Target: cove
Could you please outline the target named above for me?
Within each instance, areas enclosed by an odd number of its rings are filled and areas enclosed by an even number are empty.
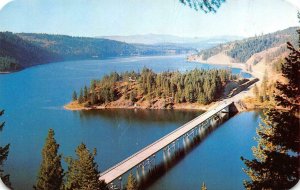
[[[215,68],[225,68],[225,66],[220,66],[186,62],[184,56],[165,56],[161,57],[134,57],[99,60],[74,61],[55,63],[34,67],[15,73],[0,76],[0,108],[5,110],[5,115],[0,119],[6,121],[6,125],[1,133],[0,144],[11,143],[9,156],[4,168],[6,172],[10,174],[14,189],[32,189],[41,160],[41,150],[44,144],[48,129],[53,128],[56,134],[56,139],[60,146],[60,152],[65,156],[73,156],[75,148],[83,141],[89,149],[97,148],[98,152],[96,159],[101,171],[105,170],[161,137],[202,113],[198,111],[144,110],[124,110],[66,111],[61,107],[70,100],[72,92],[89,83],[91,79],[98,79],[105,74],[115,71],[120,72],[134,70],[139,71],[145,66],[157,72],[169,70],[176,70],[183,71],[198,68],[208,69]],[[222,125],[202,142],[181,161],[163,176],[148,187],[148,189],[183,189],[199,189],[203,180],[209,189],[242,189],[242,180],[246,177],[241,169],[243,165],[239,156],[251,157],[251,147],[254,143],[253,138],[259,118],[257,112],[247,112],[235,116]],[[250,77],[239,69],[232,68],[233,73]]]

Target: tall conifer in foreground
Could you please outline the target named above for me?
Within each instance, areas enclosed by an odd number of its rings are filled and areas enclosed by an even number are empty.
[[[0,146],[0,177],[4,184],[11,189],[12,189],[12,188],[9,177],[11,177],[7,174],[4,174],[4,172],[3,168],[4,162],[7,158],[8,157],[9,149],[10,144],[5,145],[4,147]],[[1,132],[5,124],[5,122],[1,122],[0,125],[0,130]],[[2,116],[4,114],[4,110],[1,110],[0,112],[0,116]]]
[[[96,154],[96,150],[95,149],[93,153],[90,153],[85,144],[82,143],[77,147],[76,152],[77,159],[68,158],[65,160],[69,163],[68,170],[66,177],[65,190],[106,190],[107,188],[105,184],[99,180],[98,174],[100,173],[98,170],[98,166],[94,160],[94,158]]]
[[[250,176],[250,181],[244,181],[244,185],[246,189],[289,189],[299,182],[299,145],[300,141],[299,134],[299,104],[300,90],[299,86],[300,82],[300,49],[296,49],[288,42],[288,49],[291,51],[285,62],[282,66],[282,74],[286,79],[285,83],[277,82],[276,86],[275,99],[276,106],[271,108],[264,113],[265,117],[257,132],[258,136],[256,139],[258,142],[258,146],[253,148],[253,153],[256,158],[252,160],[242,159],[247,167],[244,171]]]
[[[61,165],[61,155],[58,155],[58,152],[59,144],[57,144],[55,139],[54,138],[54,134],[55,136],[53,129],[49,129],[48,135],[46,139],[46,142],[42,151],[42,161],[38,175],[36,184],[33,189],[42,190],[58,190],[62,188],[63,178],[63,169]]]

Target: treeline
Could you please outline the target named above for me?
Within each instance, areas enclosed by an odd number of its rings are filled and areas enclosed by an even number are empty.
[[[79,37],[75,37],[64,35],[37,34],[33,33],[21,33],[16,35],[20,36],[23,39],[32,43],[38,46],[46,49],[49,51],[59,55],[66,60],[83,59],[103,58],[110,57],[114,57],[123,55],[124,56],[128,56],[137,52],[136,48],[132,45],[126,43],[110,40],[97,38]]]
[[[0,32],[0,72],[7,71],[13,71],[28,67],[33,65],[51,62],[59,60],[59,56],[53,53],[52,53],[45,49],[31,43],[10,32]]]
[[[0,57],[0,72],[4,72],[15,71],[20,70],[22,68],[14,58],[6,57]]]
[[[176,53],[186,53],[192,49],[189,48],[178,47],[174,45],[152,45],[134,44],[130,44],[118,41],[111,40],[99,38],[81,37],[75,37],[64,35],[34,34],[36,33],[21,33],[16,35],[20,36],[23,39],[28,41],[38,46],[46,49],[49,51],[59,55],[67,60],[82,59],[98,59],[102,58],[123,56],[142,55],[162,55],[167,54],[171,52]]]
[[[253,37],[242,40],[237,41],[228,43],[212,48],[206,50],[202,50],[199,54],[205,60],[212,56],[217,54],[223,52],[232,58],[237,62],[246,62],[250,57],[256,53],[275,47],[280,46],[284,44],[288,41],[295,45],[297,44],[298,36],[296,31],[297,27],[290,27],[290,28],[272,33]],[[275,53],[269,55],[268,59],[272,59],[280,54],[280,53],[287,52],[287,48],[279,48],[279,50]]]
[[[98,169],[98,165],[95,161],[96,149],[92,151],[89,150],[83,142],[75,149],[76,156],[75,158],[71,157],[65,157],[64,159],[67,164],[67,171],[64,170],[62,166],[62,154],[57,153],[60,145],[56,142],[55,138],[55,134],[53,129],[49,129],[45,144],[42,150],[42,160],[35,185],[32,187],[36,190],[106,190],[110,189],[104,181],[100,181],[99,178],[100,171]],[[126,190],[138,190],[138,184],[131,172],[127,181]]]
[[[83,104],[87,107],[112,102],[123,96],[133,102],[136,102],[142,99],[151,100],[155,98],[161,98],[172,103],[182,103],[186,102],[191,103],[197,102],[201,104],[207,104],[217,99],[223,91],[226,84],[231,80],[237,79],[237,75],[232,75],[229,70],[204,70],[196,69],[182,73],[178,71],[170,71],[159,73],[154,73],[151,69],[145,68],[140,72],[127,72],[119,74],[115,72],[105,76],[100,80],[92,80],[90,87],[85,86],[83,89],[81,89],[78,97],[76,92],[73,92],[73,101],[78,101],[79,104]],[[123,85],[124,91],[121,92],[117,82],[128,82]]]
[[[270,48],[278,46],[282,44],[285,44],[287,40],[285,35],[289,36],[290,40],[296,44],[296,39],[297,41],[295,29],[291,30],[287,30],[286,32],[282,33],[277,32],[277,33],[268,34],[251,38],[234,43],[234,47],[227,52],[228,55],[236,60],[236,61],[241,62],[246,62],[250,57],[256,53],[263,51]],[[285,47],[281,52],[285,50],[286,52],[287,50]]]
[[[202,59],[205,60],[206,60],[211,57],[223,51],[224,47],[226,47],[226,45],[221,44],[215,47],[203,50],[198,54],[201,55],[202,55]]]
[[[57,61],[69,60],[92,59],[99,59],[111,57],[146,55],[158,55],[175,54],[186,53],[192,50],[192,48],[178,47],[174,45],[153,45],[131,44],[117,41],[98,38],[79,37],[75,37],[64,35],[34,34],[36,33],[19,33],[17,34],[9,32],[0,32],[0,58],[7,59],[0,62],[0,71],[13,71],[17,69],[25,68],[30,66]]]

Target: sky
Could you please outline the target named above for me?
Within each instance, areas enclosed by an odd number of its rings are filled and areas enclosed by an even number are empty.
[[[198,12],[180,3],[179,0],[0,0],[0,31],[25,32],[59,34],[63,34],[75,36],[97,36],[118,35],[155,34],[167,34],[185,37],[198,37],[221,36],[227,35],[248,37],[261,34],[265,34],[290,27],[299,25],[297,14],[297,10],[300,10],[300,0],[227,0],[216,13],[212,13],[206,14],[202,12]]]

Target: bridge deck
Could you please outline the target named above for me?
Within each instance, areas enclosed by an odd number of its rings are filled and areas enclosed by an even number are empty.
[[[151,144],[129,157],[118,164],[112,167],[104,172],[100,174],[100,180],[104,180],[107,183],[109,183],[121,176],[128,171],[139,164],[140,163],[159,151],[174,141],[194,128],[194,127],[208,119],[231,104],[233,102],[231,101],[223,101],[223,102],[219,104],[215,107],[206,112],[194,119],[175,130],[158,140]]]

